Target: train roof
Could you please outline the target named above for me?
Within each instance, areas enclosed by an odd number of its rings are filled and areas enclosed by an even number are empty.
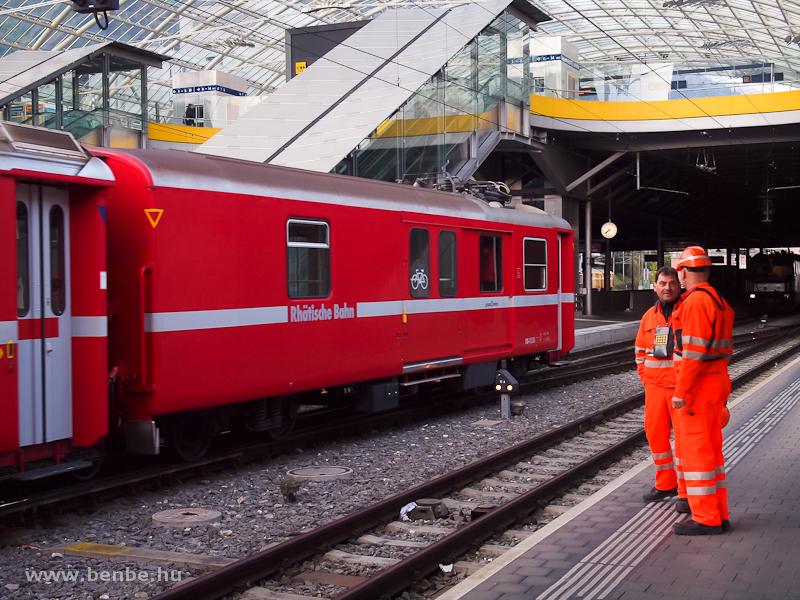
[[[85,151],[70,133],[8,122],[0,122],[0,171],[27,178],[49,179],[99,185],[114,185],[114,176],[110,169],[101,161]]]
[[[570,226],[566,220],[540,211],[532,212],[492,206],[470,195],[451,193],[342,175],[315,172],[177,150],[129,150],[96,148],[91,151],[98,155],[129,156],[141,164],[148,172],[153,186],[158,187],[220,192],[326,203],[331,204],[463,218],[474,220],[570,230]]]

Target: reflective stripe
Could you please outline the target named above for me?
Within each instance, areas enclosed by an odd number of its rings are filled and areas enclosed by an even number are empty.
[[[681,338],[683,344],[691,344],[706,347],[711,347],[712,341],[707,339],[695,336],[682,335]]]
[[[0,344],[4,344],[9,341],[16,343],[18,342],[18,322],[15,320],[11,321],[0,321]]]
[[[646,359],[637,357],[635,360],[636,364],[641,364],[645,363],[645,360]]]
[[[701,361],[710,362],[720,360],[728,360],[732,354],[732,352],[724,352],[717,354],[712,354],[701,352],[696,352],[688,350],[684,350],[683,357],[686,358]]]
[[[669,463],[663,464],[658,465],[660,464],[655,465],[656,470],[659,471],[666,470],[670,470],[674,469],[674,463],[675,462],[671,461]]]
[[[682,462],[680,458],[676,457],[675,456],[675,461],[678,466],[682,466]]]
[[[533,294],[521,296],[487,296],[444,299],[397,300],[356,303],[356,317],[399,316],[403,314],[420,314],[531,307],[558,306],[559,301],[575,300],[573,294]],[[268,307],[148,313],[145,316],[145,331],[150,332],[163,332],[195,330],[288,323],[290,310],[289,306],[272,306]],[[328,302],[310,299],[309,304],[313,305],[313,309],[332,309],[333,305]]]
[[[722,466],[717,466],[715,470],[716,474],[725,474],[725,467],[724,465]]]
[[[711,348],[728,348],[732,349],[733,347],[733,341],[731,340],[719,340],[717,341],[716,341],[711,344]]]
[[[716,474],[714,471],[702,472],[684,471],[684,475],[685,479],[690,480],[708,480],[715,479]]]
[[[693,496],[706,495],[716,495],[716,484],[715,486],[701,487],[688,487],[687,485],[686,491],[687,495]]]
[[[261,307],[255,308],[173,312],[155,313],[146,313],[145,318],[145,332],[160,332],[181,331],[235,327],[262,325],[288,322],[288,306],[278,306],[276,307]]]
[[[71,321],[72,330],[71,333],[72,337],[107,337],[107,328],[108,320],[106,316],[88,316],[80,317],[72,316]]]
[[[559,294],[537,294],[535,295],[515,296],[510,299],[510,306],[518,308],[523,307],[546,306],[559,304]],[[465,304],[469,305],[471,301],[478,301],[474,308],[496,308],[496,306],[485,306],[481,303],[482,298],[464,298]],[[490,298],[494,300],[499,300],[499,298]]]
[[[716,488],[719,489],[726,489],[727,487],[727,481],[725,480],[718,480],[716,483]]]
[[[643,353],[647,351],[647,350],[648,349],[636,346],[635,347],[635,353]]]
[[[710,261],[709,255],[705,254],[697,254],[697,255],[685,257],[681,259],[679,259],[675,265],[676,268],[684,263],[695,260],[699,260],[706,259]]]
[[[659,453],[653,453],[652,455],[654,460],[660,460],[672,458],[673,454],[671,450],[667,452]]]
[[[663,368],[673,368],[674,364],[673,360],[667,359],[656,360],[646,359],[644,362],[646,368],[654,368],[658,369]]]

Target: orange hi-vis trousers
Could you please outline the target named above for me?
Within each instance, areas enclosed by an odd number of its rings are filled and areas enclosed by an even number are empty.
[[[647,439],[655,465],[655,488],[663,491],[675,489],[678,482],[672,448],[670,441],[673,417],[672,398],[674,391],[674,387],[665,387],[650,383],[645,383],[645,418],[644,425]]]
[[[692,514],[692,520],[705,525],[716,526],[729,519],[725,469],[722,451],[723,440],[721,427],[722,409],[730,393],[731,383],[727,373],[711,373],[699,376],[687,399],[687,407],[673,411],[677,422],[676,435],[676,461],[678,465],[679,495],[688,499]]]

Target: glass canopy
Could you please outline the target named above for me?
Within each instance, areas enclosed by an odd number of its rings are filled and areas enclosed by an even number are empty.
[[[429,9],[452,7],[466,2],[441,0],[410,2],[397,0],[121,0],[121,9],[110,14],[108,29],[100,30],[92,16],[72,13],[71,3],[63,0],[6,0],[0,9],[0,56],[19,50],[63,50],[110,39],[173,57],[163,70],[149,70],[150,101],[165,103],[170,99],[172,75],[177,71],[212,69],[230,72],[248,80],[248,95],[257,96],[271,92],[285,81],[284,35],[286,29],[369,19],[386,9],[408,7]],[[562,35],[579,49],[582,63],[667,61],[681,63],[729,64],[733,61],[773,63],[778,71],[800,72],[800,0],[537,0],[533,4],[553,20],[541,24],[533,35]]]

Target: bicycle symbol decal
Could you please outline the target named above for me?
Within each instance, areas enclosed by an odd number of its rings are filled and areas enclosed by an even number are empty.
[[[425,274],[424,269],[416,269],[416,272],[412,275],[410,280],[411,284],[413,290],[421,289],[426,290],[428,287],[429,279],[427,275]]]

